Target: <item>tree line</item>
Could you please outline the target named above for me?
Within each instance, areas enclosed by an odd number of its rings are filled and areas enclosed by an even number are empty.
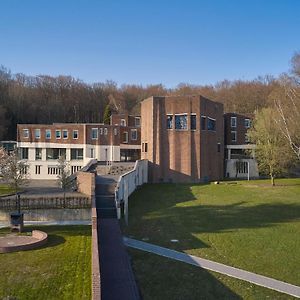
[[[237,80],[233,81],[225,80],[214,85],[194,85],[182,83],[174,88],[166,88],[161,84],[144,86],[140,85],[126,85],[118,86],[114,81],[107,81],[103,83],[88,84],[70,76],[60,76],[54,77],[46,75],[32,76],[27,76],[23,74],[13,74],[6,68],[0,65],[0,140],[16,139],[16,124],[21,123],[40,123],[49,124],[55,122],[69,122],[73,123],[88,122],[103,122],[105,108],[109,106],[110,110],[121,113],[140,114],[140,102],[144,99],[151,96],[178,95],[187,95],[198,94],[223,103],[226,112],[233,112],[251,114],[256,110],[267,107],[269,103],[269,97],[279,84],[277,79],[271,76],[260,77],[249,81]]]

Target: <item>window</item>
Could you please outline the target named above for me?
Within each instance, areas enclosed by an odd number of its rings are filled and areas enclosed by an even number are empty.
[[[123,132],[123,143],[128,143],[128,132],[124,131],[126,132]]]
[[[46,151],[46,159],[49,160],[55,160],[61,158],[59,157],[64,157],[65,159],[66,155],[66,149],[64,148],[47,148]]]
[[[206,117],[205,116],[201,116],[201,130],[206,130]]]
[[[25,138],[29,138],[29,129],[23,129],[23,137]]]
[[[104,134],[103,133],[103,128],[100,128],[99,131],[100,135]]]
[[[41,135],[41,130],[39,129],[35,129],[35,137],[36,139],[40,139]]]
[[[55,133],[56,139],[60,139],[61,137],[61,130],[55,130]]]
[[[191,117],[191,130],[196,130],[196,125],[197,123],[196,118],[196,114],[192,114]]]
[[[136,141],[137,139],[137,129],[132,129],[131,132],[131,140]]]
[[[126,120],[125,119],[121,119],[120,124],[120,125],[125,127],[126,125]]]
[[[90,158],[94,158],[95,153],[95,149],[93,148],[91,148],[90,151]]]
[[[173,127],[173,115],[167,115],[167,129],[172,129]]]
[[[47,139],[51,139],[51,130],[50,129],[46,129],[45,134],[45,138]]]
[[[140,127],[140,117],[135,117],[135,127]]]
[[[73,139],[78,139],[78,130],[73,130]]]
[[[20,158],[23,159],[28,159],[28,148],[26,148],[22,147],[21,149],[20,147]]]
[[[217,152],[220,153],[221,151],[221,144],[219,142],[217,145]]]
[[[250,142],[249,138],[247,134],[245,134],[245,143],[249,143]]]
[[[81,169],[81,166],[72,166],[71,169],[71,174],[73,174],[77,172]]]
[[[211,118],[208,118],[207,121],[207,130],[214,131],[216,130],[216,120]]]
[[[82,160],[83,158],[83,148],[80,148],[76,149],[71,149],[71,160]]]
[[[48,175],[56,175],[60,174],[60,168],[59,168],[56,166],[48,166]]]
[[[68,130],[64,129],[62,132],[63,136],[63,139],[67,139],[68,137]]]
[[[118,132],[117,128],[114,128],[114,135],[117,135],[118,133]]]
[[[35,160],[41,160],[42,158],[42,149],[40,148],[36,148],[35,151]]]
[[[236,142],[237,138],[237,132],[235,131],[231,131],[231,140],[232,142]]]
[[[104,128],[104,135],[107,135],[108,131],[108,129],[106,128]]]
[[[98,128],[92,128],[91,133],[91,138],[95,140],[96,139],[98,139]]]
[[[236,169],[237,173],[241,173],[243,174],[248,173],[248,163],[246,162],[240,161],[236,161]]]
[[[231,117],[231,127],[235,128],[237,125],[237,117]]]
[[[38,174],[39,175],[41,171],[41,166],[40,165],[36,165],[35,168],[35,174]]]
[[[245,128],[250,128],[251,124],[250,119],[245,119],[244,122]]]
[[[183,114],[179,115],[175,115],[175,129],[180,130],[187,130],[187,114]]]
[[[30,166],[26,165],[22,167],[20,171],[20,173],[25,175],[29,173],[28,172],[29,167]]]
[[[147,144],[146,142],[144,148],[145,146],[144,151],[144,152],[148,152],[148,142]]]

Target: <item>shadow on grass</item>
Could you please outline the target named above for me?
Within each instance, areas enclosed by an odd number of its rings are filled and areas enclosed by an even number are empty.
[[[300,219],[300,204],[294,203],[266,203],[248,206],[246,201],[242,201],[231,204],[217,205],[197,204],[193,206],[184,206],[184,202],[191,201],[196,199],[195,195],[191,192],[191,185],[149,185],[144,188],[133,195],[129,202],[130,203],[129,228],[123,227],[126,234],[136,234],[140,237],[153,237],[167,241],[173,238],[178,238],[182,239],[180,249],[187,249],[208,247],[207,245],[194,236],[194,234],[205,233],[216,233],[232,231],[239,229],[243,229],[267,227],[272,227],[279,223],[291,222]]]

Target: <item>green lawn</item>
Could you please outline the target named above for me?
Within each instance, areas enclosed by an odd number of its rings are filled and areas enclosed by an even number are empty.
[[[277,186],[271,187],[268,181],[241,181],[236,184],[204,185],[188,185],[172,184],[146,185],[131,196],[129,208],[129,227],[123,227],[124,233],[128,236],[177,250],[237,267],[288,282],[293,284],[300,285],[300,183],[300,179],[283,179],[276,182]],[[188,280],[188,286],[193,288],[188,291],[181,289],[177,296],[165,296],[160,299],[197,299],[194,289],[198,289],[199,281],[204,276],[212,287],[214,281],[221,294],[224,287],[239,297],[246,299],[288,299],[288,296],[281,294],[246,283],[197,268],[168,260],[157,256],[136,251],[131,251],[133,258],[133,265],[145,299],[153,299],[153,294],[157,290],[150,272],[145,272],[148,268],[157,274],[157,279],[162,278],[161,288],[167,293],[172,290],[178,290],[178,283],[172,279],[173,273],[193,278]],[[210,295],[209,290],[202,289],[202,295],[208,299],[215,299]],[[160,266],[161,271],[156,272],[154,265]],[[172,243],[170,239],[178,239],[179,243]],[[171,280],[162,280],[168,276]],[[185,297],[181,297],[182,292]]]
[[[48,244],[41,248],[36,250],[4,254],[0,254],[0,299],[9,296],[14,297],[19,300],[28,299],[73,299],[91,299],[91,226],[44,226],[42,227],[34,227],[48,233]],[[2,232],[7,229],[0,229]]]
[[[5,195],[9,194],[14,193],[14,191],[9,185],[5,184],[0,184],[0,197],[1,195]]]

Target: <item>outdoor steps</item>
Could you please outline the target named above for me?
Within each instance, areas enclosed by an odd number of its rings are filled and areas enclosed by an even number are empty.
[[[97,164],[96,169],[97,175],[103,176],[108,175],[122,175],[130,171],[134,168],[134,163],[128,163],[114,162],[112,165],[108,165],[99,163]]]
[[[110,175],[121,175],[126,173],[130,171],[135,167],[131,165],[115,165],[117,166],[112,165],[109,170],[108,173]]]

